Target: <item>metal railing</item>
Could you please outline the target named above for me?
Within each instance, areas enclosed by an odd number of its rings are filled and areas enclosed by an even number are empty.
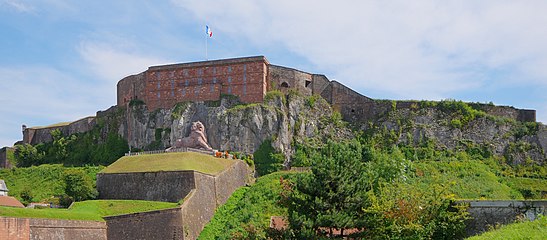
[[[164,153],[185,152],[194,152],[215,156],[218,151],[214,150],[207,150],[191,148],[186,148],[182,147],[184,148],[178,148],[166,150],[142,151],[144,152],[129,152],[124,155],[127,156],[137,156],[141,155],[160,154]],[[234,156],[232,154],[228,154],[227,158],[232,159],[234,159]],[[222,154],[222,156],[227,156],[224,154]]]

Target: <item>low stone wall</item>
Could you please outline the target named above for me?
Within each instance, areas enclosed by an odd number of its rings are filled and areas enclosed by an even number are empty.
[[[120,199],[140,199],[158,201],[167,201],[176,202],[184,198],[184,202],[180,208],[110,217],[105,218],[108,224],[108,239],[196,239],[204,227],[212,218],[217,207],[225,203],[236,189],[246,184],[248,172],[247,166],[243,161],[235,160],[233,164],[217,175],[213,175],[192,171],[182,171],[147,173],[99,174],[97,178],[97,187],[100,193],[99,198]]]
[[[107,222],[108,229],[107,233],[108,239],[183,239],[183,233],[181,213],[181,208],[174,208],[155,211],[130,214],[110,217],[104,217]]]
[[[547,214],[547,201],[462,201],[465,203],[469,204],[468,212],[472,218],[466,224],[466,232],[469,237],[489,230],[492,226],[508,224],[515,222],[515,220],[522,219],[535,220],[540,214],[545,215]]]
[[[92,239],[96,240],[107,239],[107,227],[105,222],[87,221],[64,220],[52,219],[37,219],[5,217],[0,217],[0,239],[19,240],[25,240],[34,239],[38,240],[45,239],[68,240],[83,240]]]
[[[100,199],[124,199],[177,202],[187,196],[190,191],[195,188],[195,184],[194,171],[171,171],[169,172],[154,172],[132,173],[121,173],[109,174],[101,173],[97,175],[97,187]]]
[[[182,214],[184,230],[185,235],[183,239],[196,239],[199,235],[207,223],[211,220],[214,215],[215,209],[226,202],[233,192],[238,188],[245,185],[247,181],[247,166],[242,160],[237,162],[216,176],[209,175],[196,172],[196,190],[187,198],[182,206]]]

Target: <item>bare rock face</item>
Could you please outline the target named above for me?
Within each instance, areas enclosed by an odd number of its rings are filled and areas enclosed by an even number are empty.
[[[402,109],[393,111],[373,121],[376,127],[384,127],[388,130],[393,131],[398,133],[398,142],[413,145],[417,145],[424,141],[433,141],[437,148],[454,150],[469,147],[475,147],[487,149],[495,155],[503,155],[509,160],[511,164],[519,164],[524,163],[528,158],[539,164],[544,164],[547,157],[547,127],[541,123],[537,123],[537,130],[528,131],[524,134],[519,133],[519,128],[523,127],[524,123],[512,121],[505,121],[501,119],[490,116],[483,116],[477,117],[466,123],[459,126],[455,126],[451,124],[451,117],[437,109],[431,108],[425,108],[421,109]],[[363,124],[362,128],[366,129],[368,127]]]
[[[240,104],[229,98],[224,98],[220,101],[185,103],[180,103],[171,109],[161,109],[149,113],[144,105],[130,107],[127,111],[127,120],[121,123],[118,132],[127,139],[131,146],[142,149],[162,149],[172,146],[177,140],[189,135],[192,123],[198,121],[202,122],[205,127],[209,144],[214,149],[242,152],[249,154],[254,153],[265,140],[271,140],[273,148],[285,155],[287,164],[294,150],[290,144],[294,141],[299,142],[306,138],[322,138],[328,136],[339,138],[349,138],[353,136],[350,130],[335,126],[333,122],[327,121],[333,116],[333,111],[329,104],[321,98],[311,100],[307,97],[291,94],[285,96],[277,95],[267,98],[263,104]]]

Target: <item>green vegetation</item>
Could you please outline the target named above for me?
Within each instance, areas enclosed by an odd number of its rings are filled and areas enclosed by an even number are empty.
[[[79,202],[74,203],[70,209],[55,209],[51,208],[41,209],[31,209],[7,207],[0,207],[0,216],[5,216],[27,218],[40,218],[57,219],[78,220],[82,220],[105,221],[102,217],[157,210],[177,207],[177,203],[160,202],[136,200],[91,200],[87,201]]]
[[[286,172],[277,172],[259,178],[252,187],[244,187],[236,190],[224,205],[217,209],[213,218],[205,227],[198,239],[266,239],[269,226],[270,216],[287,216],[287,209],[279,204],[281,200],[282,185],[279,183],[285,179],[292,179],[297,174]]]
[[[312,156],[312,172],[302,174],[286,188],[290,227],[288,231],[281,234],[285,237],[295,237],[301,239],[313,239],[327,237],[341,237],[383,239],[393,238],[430,239],[453,239],[463,236],[464,222],[468,217],[464,207],[452,207],[453,196],[446,194],[446,187],[438,184],[430,184],[426,189],[416,189],[414,185],[407,183],[409,162],[404,160],[402,154],[396,148],[391,152],[379,152],[356,141],[345,143],[329,142]],[[334,235],[333,229],[341,230],[339,235]],[[352,229],[357,231],[348,233]]]
[[[419,161],[414,163],[414,169],[416,176],[411,179],[411,184],[423,189],[435,183],[449,186],[449,192],[461,199],[523,199],[522,193],[504,184],[504,179],[496,175],[489,166],[478,160],[464,160],[452,159],[454,160],[434,161]]]
[[[255,164],[255,168],[259,176],[261,176],[283,169],[284,155],[275,151],[275,150],[272,146],[272,140],[265,140],[258,148],[253,155],[254,162]]]
[[[528,221],[506,225],[502,226],[498,229],[493,230],[474,237],[468,238],[468,240],[488,240],[493,239],[516,240],[525,239],[536,240],[540,240],[547,239],[547,217],[541,216],[534,221]]]
[[[114,173],[137,172],[177,171],[182,170],[193,170],[210,174],[217,174],[234,163],[234,161],[232,160],[221,158],[217,158],[213,156],[194,152],[181,152],[177,153],[172,153],[152,154],[133,156],[125,156],[120,159],[101,171],[101,173]]]
[[[360,237],[380,239],[393,238],[405,238],[420,239],[424,238],[443,239],[451,239],[461,237],[467,215],[464,207],[451,205],[454,197],[448,190],[448,186],[437,182],[422,188],[417,188],[410,179],[414,173],[411,162],[403,160],[404,155],[395,148],[390,152],[379,151],[357,141],[347,143],[338,143],[330,142],[314,151],[310,151],[308,156],[313,166],[311,173],[291,173],[279,172],[260,177],[255,185],[238,190],[217,212],[200,237],[200,239],[284,239],[288,238],[313,239],[328,237],[332,228],[345,229],[343,233],[350,229],[359,229],[349,237]],[[268,226],[269,216],[282,216],[289,221],[289,228],[285,231],[270,230]]]
[[[190,102],[180,102],[176,104],[175,105],[172,111],[171,116],[172,119],[179,119],[189,106],[190,104]]]
[[[71,202],[76,201],[80,201],[97,198],[98,192],[94,187],[94,183],[89,176],[85,174],[85,172],[79,169],[68,169],[64,172],[65,194],[70,198]],[[61,204],[66,206],[70,204]]]
[[[448,125],[455,128],[461,128],[466,125],[471,121],[478,117],[486,116],[486,113],[473,107],[469,104],[462,101],[458,101],[451,99],[447,99],[439,102],[433,101],[422,101],[418,104],[423,108],[436,108],[448,115],[450,117]]]
[[[523,177],[506,177],[504,182],[510,187],[518,191],[522,194],[524,198],[529,199],[547,199],[547,179],[521,178]]]
[[[139,99],[131,99],[129,103],[129,107],[133,107],[138,106],[145,105],[145,102],[143,100]]]
[[[88,178],[87,183],[95,184],[96,174],[105,167],[99,166],[75,167],[64,167],[60,164],[52,165],[45,164],[45,165],[36,166],[25,168],[0,169],[0,179],[5,180],[9,190],[9,195],[14,197],[26,204],[30,202],[52,202],[58,205],[59,197],[66,195],[66,184],[65,179],[66,171],[79,171],[86,174],[80,178]]]
[[[41,143],[35,146],[27,144],[15,146],[15,156],[18,167],[25,167],[43,164],[49,164],[60,163],[70,166],[97,165],[107,165],[113,162],[127,152],[129,148],[127,142],[120,136],[116,133],[112,132],[104,135],[101,131],[101,127],[96,126],[94,129],[88,132],[76,134],[69,136],[63,136],[60,130],[56,130],[50,131],[54,142],[45,143]]]

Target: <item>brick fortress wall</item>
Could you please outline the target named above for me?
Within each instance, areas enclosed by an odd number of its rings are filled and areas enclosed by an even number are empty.
[[[0,239],[15,240],[42,239],[62,239],[81,240],[94,239],[98,240],[107,239],[107,227],[106,222],[69,220],[51,219],[26,218],[0,217]]]
[[[266,78],[269,64],[264,56],[252,57],[177,64],[150,67],[146,72],[124,78],[117,84],[117,106],[124,106],[134,99],[139,99],[144,101],[150,111],[160,108],[170,108],[179,102],[188,101],[202,101],[219,100],[222,94],[238,95],[242,102],[249,103],[262,102],[267,89]]]

